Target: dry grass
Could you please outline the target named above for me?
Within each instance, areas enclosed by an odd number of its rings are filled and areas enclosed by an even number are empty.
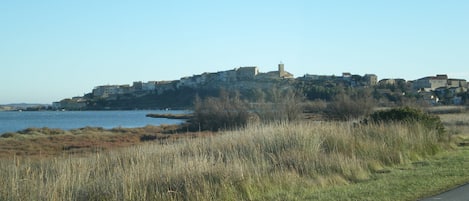
[[[462,144],[469,145],[469,112],[464,112],[466,113],[446,114],[441,114],[439,115],[448,133],[452,138],[454,140],[458,142],[456,143]]]
[[[438,140],[436,132],[427,130],[420,126],[396,124],[384,126],[373,125],[355,127],[348,123],[324,122],[299,122],[295,123],[279,123],[263,125],[252,125],[240,130],[224,132],[218,135],[204,138],[183,138],[167,143],[149,143],[106,152],[99,152],[81,157],[70,156],[34,159],[17,157],[9,159],[0,159],[0,200],[264,200],[268,198],[276,197],[277,193],[302,188],[319,188],[332,185],[341,185],[365,181],[369,180],[374,172],[385,172],[386,167],[407,163],[434,154],[443,148]],[[281,199],[296,199],[286,197]]]
[[[467,112],[469,108],[466,106],[437,106],[435,107],[429,107],[425,109],[427,112],[439,114],[458,114]]]
[[[108,150],[115,148],[126,147],[139,144],[145,139],[144,137],[155,140],[156,139],[175,138],[180,137],[167,134],[175,131],[178,127],[174,125],[164,125],[160,126],[148,126],[140,128],[116,128],[109,130],[101,129],[103,128],[88,127],[66,131],[65,130],[44,128],[29,128],[17,133],[9,133],[5,134],[0,137],[0,158],[17,156],[40,157],[55,156],[67,154],[80,154],[93,153],[97,151]]]

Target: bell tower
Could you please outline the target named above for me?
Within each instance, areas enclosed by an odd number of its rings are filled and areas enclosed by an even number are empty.
[[[278,69],[279,77],[282,77],[283,76],[285,72],[284,67],[284,65],[281,61],[278,65]]]

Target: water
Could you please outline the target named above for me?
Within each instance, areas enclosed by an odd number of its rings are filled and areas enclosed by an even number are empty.
[[[187,111],[174,111],[152,110],[135,110],[133,111],[37,111],[31,112],[27,111],[23,112],[0,112],[0,135],[7,132],[14,132],[29,128],[41,128],[43,127],[65,129],[66,130],[80,128],[88,126],[95,127],[101,127],[107,129],[118,127],[130,128],[141,127],[148,125],[175,124],[179,124],[183,122],[183,120],[179,120],[160,118],[154,118],[146,117],[145,115],[150,113],[161,114],[167,114],[165,113],[176,114],[187,113]]]

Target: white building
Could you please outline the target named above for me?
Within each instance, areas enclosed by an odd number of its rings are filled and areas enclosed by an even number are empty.
[[[145,91],[152,91],[156,90],[157,81],[156,83],[156,81],[150,81],[146,83],[142,83],[142,90]]]
[[[102,85],[104,86],[99,86],[94,88],[92,92],[93,94],[93,96],[98,97],[105,98],[110,96],[113,95],[129,93],[133,92],[132,91],[130,85]]]

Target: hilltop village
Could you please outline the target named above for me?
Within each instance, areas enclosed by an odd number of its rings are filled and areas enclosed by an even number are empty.
[[[450,78],[446,75],[440,75],[424,77],[416,80],[408,81],[401,79],[383,79],[378,81],[376,74],[356,75],[346,72],[340,76],[318,75],[307,74],[303,76],[295,78],[294,75],[285,70],[285,65],[281,63],[276,71],[262,73],[257,66],[240,67],[231,70],[195,75],[171,81],[163,81],[135,82],[131,85],[105,85],[95,87],[92,92],[80,97],[67,98],[52,104],[53,109],[80,110],[125,109],[151,109],[174,108],[190,108],[196,96],[216,96],[220,90],[237,91],[246,99],[255,102],[255,97],[261,92],[267,92],[273,89],[283,89],[290,88],[303,93],[308,100],[314,100],[319,99],[327,101],[333,99],[335,95],[345,90],[364,89],[369,90],[378,103],[384,106],[395,105],[405,100],[419,101],[429,105],[456,105],[467,104],[468,90],[468,83],[463,79],[456,79]]]

